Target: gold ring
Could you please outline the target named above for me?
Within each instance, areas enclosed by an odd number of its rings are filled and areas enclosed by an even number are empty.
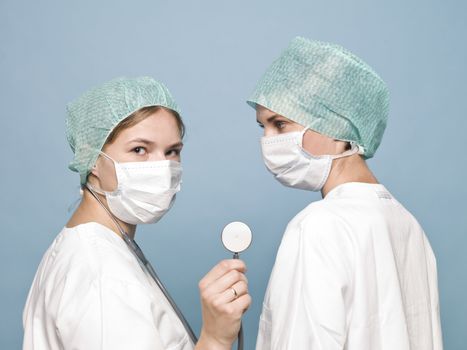
[[[236,290],[232,287],[229,289],[233,292],[235,300],[238,296],[238,294]]]

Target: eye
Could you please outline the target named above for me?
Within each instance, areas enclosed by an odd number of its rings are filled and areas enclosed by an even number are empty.
[[[181,149],[177,149],[179,148],[175,149],[172,149],[166,152],[166,156],[171,157],[178,157],[181,153]]]
[[[143,147],[138,146],[138,147],[133,148],[132,151],[133,152],[139,155],[145,155],[146,153],[146,149]]]
[[[258,122],[258,126],[263,129],[264,129],[264,125],[259,123]]]
[[[285,121],[277,120],[275,121],[274,122],[274,126],[279,130],[283,129],[284,128],[285,128],[286,123]]]

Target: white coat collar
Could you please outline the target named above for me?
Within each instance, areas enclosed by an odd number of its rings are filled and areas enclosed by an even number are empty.
[[[389,191],[381,184],[376,184],[357,182],[350,182],[339,185],[334,188],[325,196],[325,200],[331,199],[348,198],[378,198],[391,199],[393,198]]]

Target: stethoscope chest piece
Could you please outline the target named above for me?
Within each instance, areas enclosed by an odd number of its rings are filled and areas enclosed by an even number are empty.
[[[252,233],[249,227],[245,223],[236,221],[237,222],[232,222],[225,226],[222,232],[221,236],[222,242],[225,248],[233,253],[240,253],[246,250],[250,246],[252,239]]]

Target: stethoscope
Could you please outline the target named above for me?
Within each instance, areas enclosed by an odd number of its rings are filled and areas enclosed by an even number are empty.
[[[143,270],[147,272],[155,282],[162,292],[170,304],[189,336],[194,345],[197,343],[198,339],[181,311],[163,284],[152,266],[145,256],[141,249],[136,242],[136,241],[129,237],[127,233],[123,229],[116,219],[90,187],[86,185],[88,190],[104,209],[115,224],[121,234],[122,238],[136,258]],[[221,237],[223,244],[227,249],[234,253],[234,259],[239,259],[239,253],[247,249],[251,243],[252,237],[251,231],[246,224],[239,222],[232,222],[223,229]],[[243,350],[243,333],[242,324],[240,326],[237,349]]]
[[[239,259],[239,254],[247,249],[250,245],[252,241],[252,233],[249,227],[245,223],[239,222],[233,222],[224,227],[222,232],[221,237],[222,242],[225,248],[231,252],[234,253],[233,258],[235,259]],[[239,331],[238,336],[237,349],[242,350],[243,348],[244,340],[242,323],[241,322]]]

